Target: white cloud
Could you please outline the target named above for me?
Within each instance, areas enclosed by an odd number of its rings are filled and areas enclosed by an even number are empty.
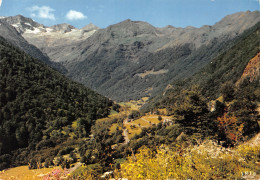
[[[31,17],[36,17],[46,19],[54,20],[56,19],[54,14],[52,12],[56,11],[48,6],[40,6],[42,7],[37,6],[33,6],[33,7],[27,9],[30,11],[31,11]]]
[[[71,10],[67,13],[66,18],[69,20],[80,20],[85,19],[88,17],[86,16],[82,13],[74,10]]]
[[[260,0],[255,0],[258,1],[259,5],[260,4]]]

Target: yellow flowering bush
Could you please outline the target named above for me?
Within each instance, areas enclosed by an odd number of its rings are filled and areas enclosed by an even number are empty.
[[[199,179],[197,180],[206,179],[233,179],[240,178],[244,172],[250,171],[255,173],[259,172],[259,167],[251,165],[259,160],[260,153],[259,149],[260,145],[252,147],[248,146],[247,148],[241,147],[234,149],[226,149],[211,142],[207,142],[197,146],[191,146],[183,149],[181,145],[173,147],[163,146],[158,147],[155,152],[145,146],[141,148],[138,154],[128,157],[127,161],[121,165],[121,169],[116,171],[115,174],[116,179],[120,178],[135,179]]]

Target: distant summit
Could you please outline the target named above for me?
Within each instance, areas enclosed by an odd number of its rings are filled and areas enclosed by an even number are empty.
[[[100,28],[95,25],[91,23],[87,25],[82,28],[82,30],[86,31],[87,32],[95,30],[98,30]]]
[[[49,27],[51,29],[55,32],[58,31],[65,33],[70,32],[74,29],[77,29],[73,26],[65,23],[64,24],[60,24]]]
[[[71,25],[66,23],[50,26],[45,26],[36,22],[29,18],[27,18],[21,15],[16,15],[18,16],[12,16],[3,18],[2,20],[6,21],[7,23],[13,27],[30,43],[36,46],[40,49],[43,49],[47,47],[51,47],[60,45],[64,45],[77,42],[84,40],[88,38],[94,33],[98,30],[98,27],[93,24],[88,25],[82,29],[78,29]]]
[[[42,29],[39,31],[45,31],[45,26],[36,22],[29,18],[27,18],[21,15],[16,15],[18,16],[12,16],[3,18],[3,20],[4,20],[9,24],[16,28],[16,29],[19,33],[23,33],[27,30],[28,30],[32,31],[36,29],[34,28]]]

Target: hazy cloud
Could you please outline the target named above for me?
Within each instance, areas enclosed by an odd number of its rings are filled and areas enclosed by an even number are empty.
[[[40,6],[42,7],[37,6],[33,6],[33,7],[27,9],[30,11],[31,11],[31,17],[34,17],[46,19],[55,20],[55,16],[52,12],[56,11],[48,6]]]
[[[86,16],[82,13],[78,11],[72,10],[71,10],[67,13],[66,18],[69,20],[80,20],[88,18],[86,17],[88,16]]]

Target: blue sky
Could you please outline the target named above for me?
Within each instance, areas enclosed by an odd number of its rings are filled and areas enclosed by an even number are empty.
[[[145,21],[157,27],[163,27],[167,25],[171,25],[177,27],[181,27],[192,26],[199,27],[203,25],[213,25],[222,18],[227,15],[237,12],[251,10],[249,11],[260,10],[260,0],[2,0],[2,4],[0,8],[0,16],[12,16],[20,14],[24,16],[29,17],[40,23],[48,26],[63,23],[67,23],[79,28],[80,28],[90,23],[92,23],[102,28],[104,28],[112,24],[115,24],[126,19]]]

